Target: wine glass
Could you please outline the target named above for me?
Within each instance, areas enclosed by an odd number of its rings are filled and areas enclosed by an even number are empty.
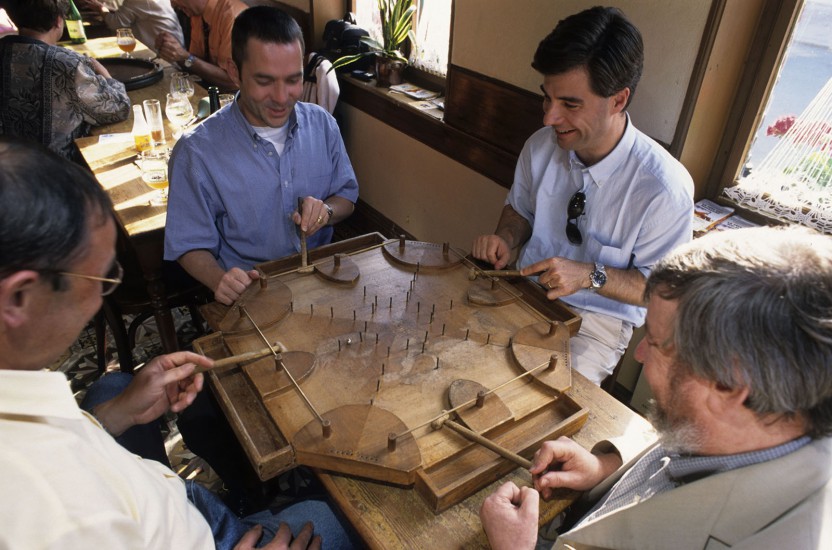
[[[169,151],[166,149],[153,149],[144,151],[140,156],[140,160],[142,176],[144,183],[156,191],[150,197],[149,204],[153,206],[163,206],[167,204],[168,194],[168,169]]]
[[[194,112],[193,107],[187,95],[178,92],[176,93],[168,93],[166,97],[165,113],[171,124],[175,126],[173,135],[174,139],[179,139],[187,123],[193,118]]]
[[[131,52],[136,48],[136,40],[130,28],[118,28],[116,32],[117,42],[118,47],[124,52],[120,57],[127,58],[132,58]]]
[[[189,98],[193,96],[194,92],[194,88],[188,72],[174,72],[171,77],[170,89],[171,93],[180,93]]]

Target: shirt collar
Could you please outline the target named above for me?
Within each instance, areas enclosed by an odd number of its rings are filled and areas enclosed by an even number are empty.
[[[0,414],[4,414],[24,416],[48,416],[69,419],[81,419],[82,415],[70,390],[68,382],[64,374],[60,372],[44,371],[30,371],[0,370]]]
[[[235,96],[235,100],[232,104],[231,109],[231,115],[244,130],[251,140],[257,142],[263,139],[256,133],[252,124],[247,120],[239,106],[238,100],[238,96]],[[287,142],[293,137],[301,125],[298,113],[300,102],[297,102],[294,107],[290,116],[287,122],[289,126],[289,130],[287,134]]]
[[[28,36],[18,35],[7,35],[0,40],[10,43],[20,43],[37,45],[41,45],[50,46],[45,42]]]
[[[621,138],[612,151],[600,161],[588,167],[583,164],[574,151],[569,150],[569,157],[570,168],[581,169],[586,169],[589,173],[595,183],[600,187],[613,176],[626,161],[635,142],[635,130],[631,123],[629,114],[625,112],[626,120],[626,124],[624,132]]]
[[[698,456],[671,454],[667,455],[670,461],[667,470],[669,477],[678,484],[689,483],[707,476],[780,458],[799,449],[811,441],[810,436],[804,436],[772,448],[731,455],[703,456]]]

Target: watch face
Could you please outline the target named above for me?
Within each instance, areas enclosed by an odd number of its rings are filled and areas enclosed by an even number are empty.
[[[604,286],[607,278],[605,272],[596,270],[591,273],[591,281],[593,288],[600,288]]]

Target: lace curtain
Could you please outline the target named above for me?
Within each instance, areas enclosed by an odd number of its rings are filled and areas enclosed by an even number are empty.
[[[825,233],[832,233],[832,79],[830,79],[799,117],[782,117],[766,130],[768,135],[779,136],[779,142],[749,174],[738,181],[736,186],[724,189],[723,194],[741,206],[790,222],[800,223]]]

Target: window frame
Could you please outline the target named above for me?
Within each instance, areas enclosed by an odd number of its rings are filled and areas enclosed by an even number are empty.
[[[445,76],[436,75],[424,70],[413,67],[412,64],[408,64],[403,75],[406,81],[430,90],[444,94],[447,80],[447,70]],[[452,50],[453,34],[455,11],[455,0],[451,0],[451,11],[450,34],[448,38],[448,67],[450,67]],[[348,11],[356,14],[356,0],[346,0]],[[413,25],[414,31],[418,22],[414,16],[414,21]],[[408,50],[405,54],[409,55],[410,44],[409,39],[407,43]],[[418,7],[419,0],[414,0]]]
[[[776,81],[776,73],[783,61],[786,49],[791,39],[800,13],[804,4],[804,0],[766,0],[760,18],[758,29],[752,41],[742,76],[706,187],[705,196],[712,199],[719,197],[726,202],[732,202],[721,195],[724,188],[733,186],[736,182],[749,151],[755,134],[763,118],[764,110]],[[739,207],[748,217],[776,221],[768,216],[752,213]]]

